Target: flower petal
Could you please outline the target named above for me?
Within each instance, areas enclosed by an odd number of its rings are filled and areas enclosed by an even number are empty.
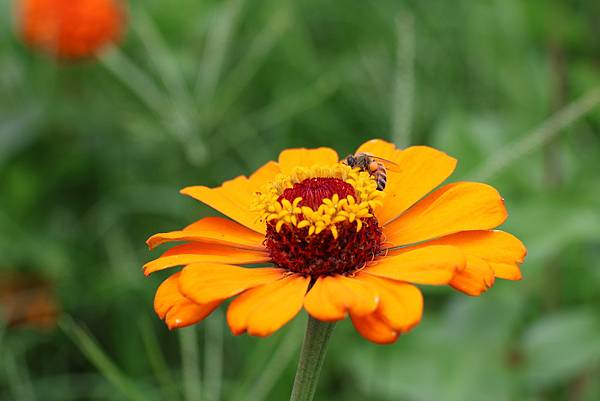
[[[228,298],[238,294],[248,289],[280,279],[285,271],[277,268],[246,268],[224,264],[208,263],[190,264],[184,268],[179,282],[180,290],[185,296],[197,303],[204,303]]]
[[[243,225],[259,233],[264,233],[266,228],[264,223],[259,222],[259,214],[251,209],[254,193],[266,182],[273,179],[281,170],[276,162],[270,161],[261,167],[249,177],[239,176],[231,180],[225,182],[220,186],[215,188],[211,188],[204,186],[193,186],[185,188],[180,192],[202,202]]]
[[[393,343],[398,339],[400,332],[389,326],[378,314],[374,313],[374,314],[363,316],[359,316],[351,315],[352,322],[355,328],[363,337],[372,342],[379,344],[389,344]]]
[[[167,251],[160,257],[143,265],[143,271],[145,275],[150,275],[151,273],[175,266],[206,262],[213,263],[236,264],[234,265],[243,264],[264,263],[270,261],[270,257],[266,251],[245,249],[224,245],[203,243],[199,242],[193,242],[173,247]]]
[[[425,246],[434,245],[449,245],[458,247],[465,255],[478,257],[487,263],[493,271],[496,278],[512,280],[520,280],[522,277],[519,264],[522,263],[527,252],[525,247],[521,241],[511,234],[497,230],[479,230],[475,231],[466,231],[442,237],[410,248],[414,249]]]
[[[358,273],[357,280],[364,282],[376,288],[381,300],[375,313],[390,327],[399,332],[407,332],[419,323],[421,319],[423,310],[423,297],[419,289],[413,285],[370,275],[366,273]]]
[[[435,241],[441,244],[453,245],[459,247],[465,254],[477,256],[486,261],[494,271],[496,277],[511,280],[520,280],[522,277],[519,264],[523,262],[527,252],[526,248],[522,242],[514,236],[508,233],[497,230],[490,231],[471,231],[458,233],[441,238]]]
[[[270,161],[262,166],[253,173],[249,178],[249,183],[251,187],[251,194],[255,194],[256,188],[260,188],[261,186],[269,181],[272,181],[277,175],[281,173],[280,167],[278,163],[274,161]]]
[[[392,256],[383,257],[375,261],[376,264],[366,267],[363,272],[382,277],[403,281],[421,284],[428,284],[437,285],[448,284],[452,279],[456,271],[462,270],[465,265],[465,258],[462,252],[458,248],[451,246],[444,246],[434,245],[399,253]]]
[[[372,286],[366,285],[355,279],[340,275],[326,276],[318,278],[304,300],[304,306],[308,313],[317,319],[324,321],[335,321],[345,319],[347,311],[359,316],[363,316],[372,313],[377,307],[379,300],[379,296]]]
[[[336,152],[332,149],[324,147],[313,149],[300,148],[294,149],[288,149],[281,152],[279,156],[279,163],[281,170],[284,174],[289,174],[294,168],[299,166],[310,167],[314,165],[329,165],[337,163],[339,158]]]
[[[387,241],[394,245],[407,245],[462,231],[473,230],[483,230],[496,227],[504,222],[507,216],[503,200],[497,191],[491,186],[479,183],[463,182],[447,185],[437,190],[393,221],[384,227],[384,233]]]
[[[468,295],[474,296],[478,296],[493,286],[495,279],[493,270],[488,263],[479,257],[467,255],[465,268],[454,276],[450,283],[452,287]]]
[[[185,188],[180,192],[204,203],[243,225],[259,233],[264,233],[266,228],[264,224],[259,221],[259,217],[257,213],[251,210],[251,205],[252,197],[251,192],[252,188],[248,184],[248,177],[241,176],[232,180],[224,182],[220,187],[215,188],[211,188],[204,186],[195,186]]]
[[[359,146],[355,153],[366,153],[397,163],[401,158],[402,150],[397,148],[394,144],[381,139],[372,139]]]
[[[291,275],[278,280],[247,291],[231,302],[227,312],[227,321],[233,334],[238,335],[247,331],[249,335],[260,336],[268,336],[292,319],[302,308],[302,303],[310,282],[310,278],[297,275]]]
[[[220,300],[211,302],[204,304],[197,304],[184,297],[179,290],[178,286],[179,284],[180,272],[172,275],[161,284],[157,290],[154,301],[154,307],[157,314],[167,325],[171,329],[185,327],[196,323],[202,320],[221,304]]]
[[[182,230],[156,234],[150,237],[147,241],[148,246],[152,249],[162,243],[174,241],[196,241],[204,243],[219,244],[229,245],[234,247],[259,250],[265,249],[262,244],[264,240],[264,236],[246,228],[230,220],[219,217],[206,217],[186,227]]]
[[[426,146],[415,146],[400,150],[390,143],[382,140],[376,139],[367,142],[359,147],[357,152],[365,152],[393,162],[397,165],[387,169],[387,181],[383,206],[375,210],[375,214],[382,225],[394,219],[441,183],[452,174],[456,166],[457,160],[442,152]]]

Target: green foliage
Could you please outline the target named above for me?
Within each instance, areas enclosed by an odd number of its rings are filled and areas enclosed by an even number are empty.
[[[8,327],[0,329],[0,400],[155,400],[280,400],[288,398],[306,317],[300,317],[267,340],[229,335],[221,312],[195,328],[170,333],[152,313],[153,292],[166,273],[144,278],[140,266],[159,254],[148,252],[143,241],[155,232],[177,229],[213,211],[178,194],[179,188],[195,184],[216,185],[226,179],[250,172],[287,147],[331,146],[344,156],[370,137],[439,147],[460,160],[454,180],[484,178],[503,193],[511,216],[505,227],[522,239],[529,249],[521,283],[500,282],[480,298],[468,298],[449,289],[427,289],[423,324],[392,346],[382,347],[365,342],[346,321],[336,327],[317,394],[319,400],[490,401],[595,401],[600,399],[600,198],[599,1],[588,0],[570,2],[501,0],[437,2],[409,1],[334,2],[149,0],[131,2],[127,40],[95,59],[79,63],[59,62],[26,48],[15,33],[11,1],[0,3],[0,271],[36,272],[50,281],[65,314],[58,329],[47,331]]]

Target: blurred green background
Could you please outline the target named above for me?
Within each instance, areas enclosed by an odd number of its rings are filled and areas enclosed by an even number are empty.
[[[140,265],[161,253],[148,251],[143,241],[153,233],[177,229],[214,212],[177,192],[182,187],[199,184],[214,185],[237,175],[247,174],[288,147],[331,146],[343,156],[371,137],[382,137],[399,145],[424,144],[437,147],[460,159],[454,179],[477,179],[491,183],[504,195],[510,216],[505,228],[520,237],[529,249],[522,282],[499,282],[481,298],[470,298],[446,288],[427,288],[423,323],[392,346],[378,346],[363,340],[346,320],[336,328],[317,393],[317,400],[482,401],[600,401],[600,106],[600,2],[595,0],[369,1],[212,0],[149,0],[130,3],[128,34],[119,48],[108,49],[97,59],[78,63],[60,62],[26,48],[15,34],[11,0],[2,0],[0,12],[0,271],[6,288],[16,274],[44,281],[61,309],[58,326],[42,329],[0,324],[0,401],[132,400],[205,401],[287,400],[305,324],[305,313],[267,340],[229,334],[221,311],[195,327],[170,333],[152,310],[153,292],[168,273],[144,278]]]

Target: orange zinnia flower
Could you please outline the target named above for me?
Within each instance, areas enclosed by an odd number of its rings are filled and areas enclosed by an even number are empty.
[[[117,41],[121,36],[124,23],[124,9],[120,0],[20,0],[20,28],[23,39],[34,47],[39,48],[63,58],[76,59],[92,56],[109,43]]]
[[[157,234],[146,241],[151,248],[169,241],[185,241],[144,266],[145,274],[180,265],[186,266],[162,283],[155,294],[155,310],[171,329],[200,322],[225,300],[236,296],[227,309],[227,321],[233,334],[269,335],[293,318],[302,308],[319,321],[334,322],[349,316],[360,334],[375,343],[390,343],[420,322],[423,306],[423,296],[415,284],[448,285],[469,295],[478,295],[493,285],[495,277],[516,281],[521,278],[519,265],[527,252],[522,243],[509,233],[493,230],[508,218],[502,198],[494,188],[481,183],[461,182],[446,185],[430,193],[454,171],[456,160],[433,148],[417,146],[401,150],[383,140],[371,140],[357,150],[394,162],[398,171],[387,171],[387,186],[380,192],[376,179],[367,172],[352,168],[340,162],[335,151],[329,148],[284,150],[276,162],[270,161],[249,177],[240,176],[216,188],[197,186],[185,188],[181,192],[209,205],[233,220],[217,217],[204,218],[179,231]],[[270,264],[270,267],[240,267],[251,264]]]
[[[8,271],[0,274],[0,321],[4,320],[4,323],[9,327],[27,327],[39,329],[50,329],[55,326],[60,313],[60,309],[52,287],[52,283],[40,276],[29,272],[12,272]]]

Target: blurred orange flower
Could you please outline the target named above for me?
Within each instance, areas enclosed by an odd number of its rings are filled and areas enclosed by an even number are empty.
[[[59,57],[71,59],[78,59],[92,56],[109,43],[118,41],[122,35],[125,21],[125,14],[123,4],[120,0],[19,0],[19,21],[21,34],[25,42],[36,48],[44,50]]]
[[[387,185],[382,189],[370,172],[353,169],[339,161],[337,153],[329,148],[284,150],[276,162],[270,161],[249,177],[240,176],[216,188],[200,186],[184,188],[182,192],[210,206],[230,218],[206,217],[181,230],[153,235],[147,242],[151,248],[170,241],[185,241],[144,266],[145,275],[179,265],[186,266],[162,283],[155,294],[155,310],[171,329],[200,322],[225,300],[234,297],[227,310],[227,320],[232,333],[268,336],[289,321],[303,308],[316,319],[331,322],[350,317],[359,334],[376,343],[390,343],[420,322],[423,306],[423,295],[414,284],[447,285],[475,297],[493,285],[495,278],[518,280],[522,277],[519,266],[527,252],[520,240],[505,232],[493,230],[508,217],[502,198],[494,188],[481,183],[459,182],[436,188],[453,172],[457,160],[433,148],[417,146],[401,150],[383,140],[371,140],[356,150],[394,162],[398,169],[387,171]],[[241,267],[255,264],[271,264],[267,267]]]
[[[41,329],[48,329],[53,328],[60,313],[60,309],[56,298],[52,289],[52,284],[48,281],[36,274],[23,272],[5,272],[0,275],[0,316],[9,327],[27,327]]]

